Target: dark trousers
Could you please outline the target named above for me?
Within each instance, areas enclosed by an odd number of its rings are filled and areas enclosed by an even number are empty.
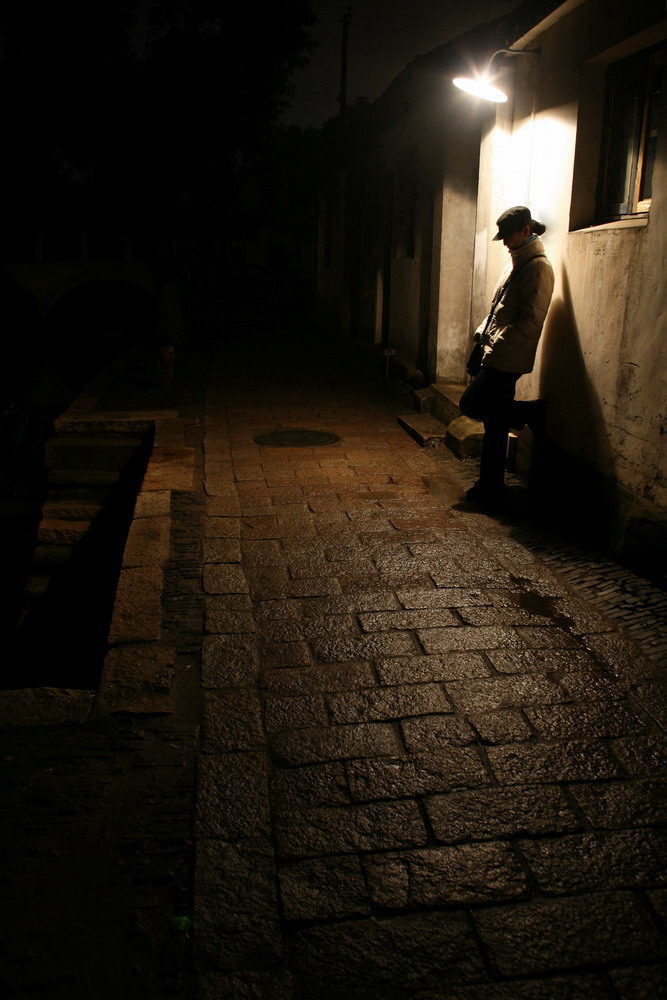
[[[489,367],[482,367],[463,394],[459,404],[462,413],[469,418],[482,421],[484,425],[484,436],[481,456],[479,484],[482,489],[492,492],[503,489],[509,428],[521,425],[521,404],[514,401],[515,387],[520,374],[505,372]]]

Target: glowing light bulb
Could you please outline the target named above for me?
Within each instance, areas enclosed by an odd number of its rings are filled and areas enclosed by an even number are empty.
[[[482,78],[474,79],[470,78],[456,77],[452,82],[460,89],[472,95],[491,102],[500,103],[506,102],[508,98],[501,90],[489,83],[486,79]]]

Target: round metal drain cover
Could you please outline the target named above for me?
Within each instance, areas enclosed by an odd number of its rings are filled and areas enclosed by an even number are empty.
[[[332,444],[340,441],[340,437],[332,433],[314,430],[298,428],[286,428],[280,430],[264,433],[255,437],[254,442],[260,445],[279,447],[313,447]]]

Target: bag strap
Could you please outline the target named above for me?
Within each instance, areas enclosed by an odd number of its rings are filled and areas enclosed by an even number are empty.
[[[481,336],[485,334],[492,319],[496,309],[502,297],[513,280],[521,270],[533,261],[540,258],[546,258],[546,254],[539,253],[525,261],[517,268],[512,269],[508,277],[505,281],[497,290],[494,296],[490,310]]]

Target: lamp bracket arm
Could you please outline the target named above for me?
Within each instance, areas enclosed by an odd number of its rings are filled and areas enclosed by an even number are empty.
[[[496,50],[491,56],[487,64],[490,66],[494,58],[500,55],[515,56],[533,56],[539,59],[540,51],[538,47],[534,49],[519,50],[511,49],[504,49]]]

